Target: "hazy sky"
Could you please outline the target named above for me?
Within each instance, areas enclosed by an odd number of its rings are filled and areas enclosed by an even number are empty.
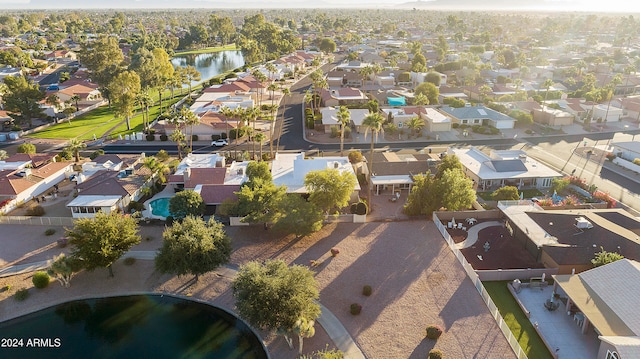
[[[91,8],[238,8],[246,7],[255,8],[300,8],[351,7],[394,7],[400,4],[411,3],[417,0],[273,0],[247,0],[240,2],[236,0],[111,0],[107,1],[85,0],[0,0],[0,14],[3,9]],[[640,2],[633,0],[429,0],[422,0],[429,2],[435,8],[442,8],[466,10],[492,9],[499,8],[531,10],[556,10],[590,12],[616,12],[628,14],[640,11]]]

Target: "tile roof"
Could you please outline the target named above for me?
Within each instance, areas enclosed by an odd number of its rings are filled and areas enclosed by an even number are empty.
[[[240,191],[240,185],[203,185],[200,194],[203,199],[204,203],[210,205],[215,205],[223,203],[226,200],[236,201],[238,196],[234,193]]]
[[[188,172],[188,178],[185,182],[185,188],[194,188],[198,185],[223,185],[226,173],[226,168],[222,167],[214,167],[212,168],[189,168],[184,172]]]

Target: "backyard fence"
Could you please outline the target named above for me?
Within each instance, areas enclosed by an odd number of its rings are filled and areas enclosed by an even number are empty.
[[[502,281],[518,279],[523,280],[529,280],[533,277],[541,277],[544,273],[547,278],[551,278],[551,275],[558,274],[558,268],[528,268],[524,269],[508,269],[486,270],[475,270],[481,281]]]
[[[456,248],[456,244],[455,243],[438,217],[438,216],[434,211],[433,216],[433,221],[455,256],[458,260],[476,288],[487,306],[490,312],[518,359],[529,359],[519,344],[517,339],[513,334],[502,317],[497,307],[484,287],[479,276],[473,268],[468,262],[460,250]]]
[[[45,217],[23,216],[0,216],[0,224],[10,224],[29,225],[52,226],[73,226],[74,218],[68,217]]]

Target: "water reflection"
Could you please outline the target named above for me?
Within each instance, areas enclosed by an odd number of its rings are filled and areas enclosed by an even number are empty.
[[[244,60],[241,51],[224,51],[220,52],[203,54],[196,54],[180,56],[180,55],[174,57],[171,61],[174,66],[186,67],[187,66],[193,66],[200,72],[202,80],[206,80],[225,72],[242,66],[244,65]],[[196,85],[195,81],[192,85]]]

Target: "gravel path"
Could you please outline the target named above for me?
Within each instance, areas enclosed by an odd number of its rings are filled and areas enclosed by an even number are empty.
[[[368,358],[425,358],[432,347],[440,348],[449,358],[515,358],[512,352],[475,289],[431,222],[421,221],[358,224],[329,224],[315,235],[302,239],[283,237],[259,227],[228,228],[234,247],[231,263],[237,265],[256,259],[279,258],[289,262],[308,265],[312,259],[321,263],[315,269],[321,292],[320,300],[343,324]],[[130,267],[119,261],[114,266],[115,278],[109,278],[106,270],[78,274],[73,280],[71,288],[62,288],[55,282],[43,290],[30,289],[31,297],[23,302],[17,302],[10,296],[20,287],[32,288],[30,274],[0,278],[0,287],[11,284],[12,290],[0,292],[0,320],[4,320],[55,304],[77,298],[141,292],[162,292],[194,297],[233,310],[233,299],[230,288],[231,280],[222,271],[207,273],[194,285],[189,278],[161,275],[155,272],[151,261],[138,260]],[[284,340],[265,332],[260,332],[274,359],[296,358],[296,352],[289,350]],[[305,352],[321,349],[331,342],[325,331],[317,324],[315,337],[305,341]],[[160,245],[162,227],[141,227],[153,236],[153,240],[144,242],[135,250],[149,250]],[[437,343],[423,338],[427,324],[441,324],[446,331]],[[20,231],[45,230],[37,226],[17,226],[8,228],[13,234],[0,240],[0,246],[20,239]],[[359,317],[349,314],[349,305],[356,302],[364,307]],[[362,296],[361,291],[364,284],[373,286],[373,294],[369,297]],[[332,247],[340,248],[340,254],[334,258],[328,254]],[[37,255],[55,254],[55,248]]]

